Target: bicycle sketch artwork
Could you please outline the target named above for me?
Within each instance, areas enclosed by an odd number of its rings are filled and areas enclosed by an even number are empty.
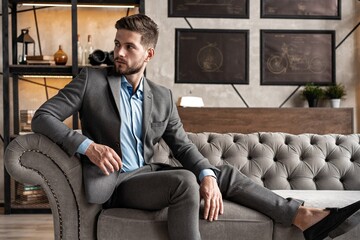
[[[261,0],[261,18],[282,18],[305,19],[341,19],[341,0],[284,0]]]
[[[220,18],[218,17],[227,18],[249,18],[249,0],[194,0],[169,0],[168,17],[197,17]]]
[[[175,83],[192,83],[215,84],[248,84],[248,30],[233,30],[199,29],[176,29],[175,74]]]
[[[197,62],[199,67],[205,72],[212,72],[219,71],[223,64],[223,54],[219,48],[218,49],[217,44],[216,42],[214,43],[209,43],[200,49],[197,55]]]
[[[309,55],[312,53],[289,53],[289,47],[287,43],[283,43],[282,50],[280,54],[275,54],[267,59],[267,67],[271,73],[276,74],[284,74],[288,72],[301,72],[303,73],[308,72],[317,73],[321,73],[325,71],[326,64],[326,60],[321,57],[313,56]]]
[[[262,30],[261,61],[262,68],[261,75],[261,84],[276,85],[302,85],[310,82],[325,85],[335,82],[335,74],[334,64],[335,60],[334,47],[334,33],[331,31],[298,31]]]

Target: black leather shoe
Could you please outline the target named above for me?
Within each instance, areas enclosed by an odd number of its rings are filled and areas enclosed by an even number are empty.
[[[343,208],[328,208],[326,209],[331,211],[330,212],[326,217],[317,223],[305,230],[303,233],[306,240],[321,240],[327,237],[329,233],[335,229],[349,217],[360,209],[360,201],[356,202]]]

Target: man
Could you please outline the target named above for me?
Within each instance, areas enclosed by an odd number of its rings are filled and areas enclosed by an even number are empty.
[[[85,190],[88,202],[102,204],[106,208],[121,207],[156,210],[168,207],[168,230],[170,239],[190,240],[201,239],[198,220],[200,198],[204,199],[204,218],[210,221],[217,220],[219,214],[223,213],[223,197],[237,203],[254,209],[285,225],[294,225],[303,230],[306,239],[323,239],[347,218],[360,208],[360,201],[342,209],[325,210],[302,207],[302,201],[291,199],[285,199],[252,181],[235,169],[229,166],[214,167],[199,152],[188,138],[180,120],[171,91],[147,79],[143,74],[147,64],[154,57],[158,34],[157,25],[147,16],[140,14],[122,18],[115,23],[117,31],[114,42],[114,69],[110,71],[104,69],[84,68],[79,75],[55,96],[42,105],[35,114],[32,124],[33,131],[46,135],[60,146],[70,155],[80,153],[82,158]],[[153,147],[162,137],[175,155],[184,168],[173,168],[166,165],[153,163]],[[76,112],[80,113],[82,134],[68,128],[62,121]]]

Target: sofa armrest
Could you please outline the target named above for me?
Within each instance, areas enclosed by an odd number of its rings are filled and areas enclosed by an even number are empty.
[[[85,196],[82,178],[82,169],[80,160],[76,157],[69,157],[59,146],[43,135],[37,134],[26,134],[18,137],[11,141],[6,150],[4,158],[6,168],[10,175],[16,180],[23,183],[41,185],[45,192],[48,198],[53,216],[54,224],[55,239],[95,239],[97,217],[101,209],[101,205],[91,204],[87,203]]]

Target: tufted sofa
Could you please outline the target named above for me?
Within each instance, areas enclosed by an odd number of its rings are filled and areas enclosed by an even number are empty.
[[[225,134],[209,133],[189,133],[189,137],[199,149],[214,165],[231,164],[259,184],[268,188],[285,197],[293,197],[305,200],[305,205],[317,207],[341,207],[360,199],[360,135],[324,135],[306,134],[298,135],[265,132],[263,133],[242,134],[234,133]],[[12,177],[19,182],[42,185],[48,197],[54,220],[55,239],[102,239],[106,240],[115,239],[152,239],[157,240],[168,239],[166,225],[167,209],[152,212],[133,209],[111,209],[103,210],[101,206],[87,203],[84,194],[81,164],[77,157],[68,157],[58,146],[42,135],[31,134],[18,137],[8,145],[5,155],[5,166]],[[200,221],[200,228],[203,239],[237,239],[260,240],[264,239],[291,240],[303,239],[302,233],[294,227],[286,227],[276,224],[266,216],[245,207],[237,205],[225,200],[225,213],[215,222]],[[356,213],[333,233],[348,232],[335,239],[358,239],[360,228],[353,224],[360,219],[360,213]],[[180,165],[172,156],[166,144],[161,141],[156,147],[154,159],[159,162],[175,165]]]

